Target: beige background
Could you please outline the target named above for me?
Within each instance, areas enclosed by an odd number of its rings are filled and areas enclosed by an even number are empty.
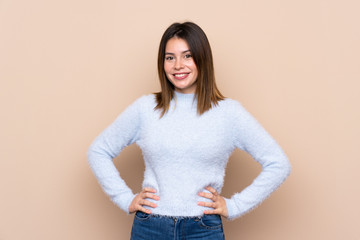
[[[160,90],[156,73],[156,54],[162,32],[174,21],[192,20],[200,25],[207,33],[213,49],[218,86],[226,96],[239,100],[261,123],[280,144],[290,159],[293,169],[289,179],[268,199],[259,208],[237,220],[225,223],[226,239],[257,240],[359,239],[359,213],[360,189],[356,172],[360,166],[359,147],[360,31],[359,2],[355,1],[295,0],[171,1],[157,1],[31,0],[1,0],[0,5],[0,137],[0,240],[79,239],[128,239],[133,216],[128,216],[115,206],[102,191],[88,166],[86,155],[89,144],[124,108],[141,95]],[[243,152],[235,151],[229,161],[223,194],[227,197],[246,186],[260,171],[259,165]],[[134,145],[123,151],[115,161],[123,176],[134,191],[139,191],[142,179],[143,165],[140,150]]]

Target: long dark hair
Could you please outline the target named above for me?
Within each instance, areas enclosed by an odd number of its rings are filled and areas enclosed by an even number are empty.
[[[221,94],[216,85],[214,72],[212,52],[209,42],[205,33],[199,26],[191,22],[185,22],[183,23],[175,23],[168,27],[161,38],[158,55],[158,73],[161,86],[161,92],[155,93],[156,95],[157,106],[154,108],[162,111],[161,117],[169,110],[170,102],[174,95],[174,86],[168,79],[165,73],[164,66],[165,54],[165,50],[168,40],[174,37],[184,39],[188,44],[193,58],[198,71],[198,74],[195,94],[197,98],[197,112],[201,115],[219,102],[225,97]]]

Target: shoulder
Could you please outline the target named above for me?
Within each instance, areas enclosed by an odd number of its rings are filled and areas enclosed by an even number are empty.
[[[127,111],[133,112],[137,114],[139,115],[137,116],[146,116],[154,113],[154,110],[156,106],[156,99],[155,94],[146,94],[148,95],[143,95],[139,97],[129,106],[128,105]]]
[[[156,102],[155,94],[146,94],[148,95],[143,95],[137,98],[131,105],[135,105],[141,108],[145,106],[151,106],[157,103]]]
[[[254,117],[252,115],[244,106],[240,101],[229,98],[225,98],[225,99],[219,102],[218,107],[228,120],[228,121],[243,122],[252,121]]]
[[[245,110],[245,109],[242,104],[242,103],[237,100],[236,100],[229,98],[225,98],[225,99],[218,102],[218,107],[224,110],[225,111],[232,111],[230,112],[237,111],[241,111]]]
[[[146,115],[151,112],[154,108],[155,99],[155,95],[153,94],[149,94],[147,95],[143,95],[134,100],[134,101],[129,105],[118,115],[118,119],[123,119],[125,118],[134,119],[138,118],[139,119],[143,118],[144,115]]]

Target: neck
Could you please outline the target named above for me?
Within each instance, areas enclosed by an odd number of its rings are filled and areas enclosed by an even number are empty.
[[[174,100],[175,100],[177,104],[195,104],[196,107],[196,104],[197,100],[195,96],[195,93],[183,93],[175,91],[174,92]]]

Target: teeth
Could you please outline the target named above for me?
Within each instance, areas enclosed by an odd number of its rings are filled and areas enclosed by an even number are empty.
[[[175,74],[176,77],[182,77],[186,75],[187,74]]]

